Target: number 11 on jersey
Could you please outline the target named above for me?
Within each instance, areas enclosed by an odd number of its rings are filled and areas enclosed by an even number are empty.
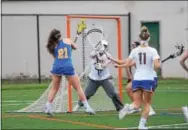
[[[146,64],[146,53],[140,53],[142,52],[138,53],[139,57],[139,60],[140,64]]]

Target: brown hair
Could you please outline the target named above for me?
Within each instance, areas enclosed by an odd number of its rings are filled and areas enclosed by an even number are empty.
[[[148,28],[145,26],[144,25],[141,29],[141,31],[139,35],[140,39],[145,41],[149,39],[148,38],[150,37],[150,34]]]
[[[55,46],[58,44],[58,40],[60,39],[61,35],[60,31],[56,29],[53,29],[50,33],[49,37],[48,38],[48,42],[46,46],[48,51],[49,51],[49,53],[53,55]]]

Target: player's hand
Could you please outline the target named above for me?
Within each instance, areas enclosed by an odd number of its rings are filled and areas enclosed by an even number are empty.
[[[116,69],[117,67],[118,69],[119,65],[115,63],[113,64]]]
[[[106,53],[106,55],[109,60],[113,59],[111,55],[108,53]]]

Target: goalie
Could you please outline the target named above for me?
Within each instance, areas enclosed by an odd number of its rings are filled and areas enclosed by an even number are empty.
[[[96,45],[95,50],[91,52],[90,56],[93,62],[91,66],[91,69],[89,75],[89,79],[87,87],[85,90],[85,94],[88,101],[93,95],[94,95],[99,87],[102,86],[107,95],[111,98],[114,105],[116,109],[116,111],[120,111],[123,107],[123,105],[118,94],[116,93],[113,85],[110,80],[113,78],[110,75],[110,73],[107,67],[111,62],[108,58],[107,54],[108,55],[110,55],[110,54],[106,52],[108,48],[108,43],[106,40],[102,40]],[[79,108],[83,106],[83,104],[80,100],[77,105],[73,108],[73,111],[77,111],[78,109]]]

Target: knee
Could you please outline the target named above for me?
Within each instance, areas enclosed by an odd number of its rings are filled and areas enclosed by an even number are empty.
[[[113,94],[109,94],[108,96],[113,99],[119,99],[119,95],[116,93],[111,93]]]
[[[85,91],[85,95],[87,99],[91,99],[89,98],[91,97],[95,94],[93,93],[92,93]]]
[[[125,89],[127,93],[132,92],[132,91],[131,87],[126,87]]]
[[[141,107],[141,103],[135,103],[134,107],[136,108],[134,109],[139,109]]]
[[[185,61],[181,60],[178,62],[182,65],[185,63],[183,62]]]
[[[134,106],[137,110],[138,109],[141,107],[142,102],[138,100],[135,100],[134,102]]]
[[[53,83],[53,85],[52,89],[57,90],[59,89],[60,85],[60,83],[56,81],[56,82]]]

